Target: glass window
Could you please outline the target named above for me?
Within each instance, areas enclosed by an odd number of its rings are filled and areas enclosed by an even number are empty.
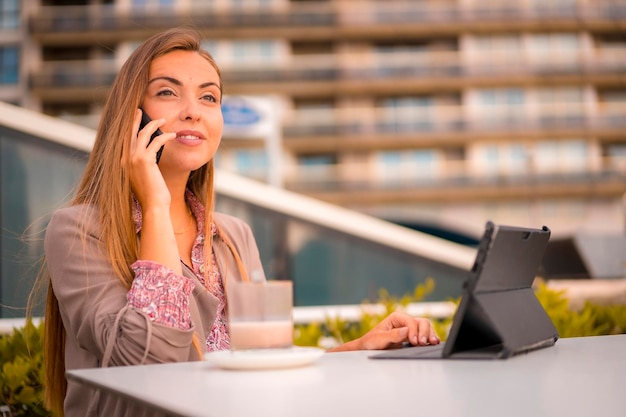
[[[440,168],[440,157],[436,150],[425,149],[424,150],[382,151],[377,154],[377,164],[378,174],[383,182],[391,182],[396,183],[406,181],[413,181],[423,179],[430,179],[438,176]]]
[[[499,148],[495,145],[487,145],[484,150],[485,160],[484,171],[489,175],[494,175],[498,173],[499,169]]]
[[[84,154],[65,148],[31,138],[0,126],[0,317],[24,317],[24,308],[37,272],[38,261],[41,255],[42,245],[41,232],[54,208],[58,207],[61,201],[70,197],[70,192],[82,173],[85,161]]]
[[[511,71],[511,63],[521,61],[523,57],[521,36],[512,35],[510,36],[480,36],[475,39],[475,45],[479,60],[476,65],[485,67],[485,69],[502,69],[507,71]],[[490,68],[495,64],[502,65],[502,67]]]
[[[274,4],[278,3],[277,2],[276,0],[230,0],[229,2],[229,6],[233,8],[243,7],[262,6],[266,6]]]
[[[166,8],[173,8],[174,4],[175,4],[175,0],[131,0],[131,6],[135,9],[142,9],[147,8],[145,9]]]
[[[337,154],[311,154],[307,155],[298,155],[298,180],[302,183],[316,183],[318,184],[331,182],[332,183],[337,181]]]
[[[0,30],[15,29],[19,28],[20,19],[19,4],[19,0],[0,0]]]
[[[546,173],[568,173],[586,171],[588,163],[588,144],[583,140],[578,140],[574,139],[563,141],[545,141],[537,144],[534,161],[535,168],[539,174]]]
[[[527,155],[525,146],[522,144],[516,144],[514,143],[509,145],[509,158],[510,158],[508,166],[511,174],[518,174],[526,172],[528,166],[527,161],[528,157]]]
[[[529,154],[524,143],[502,143],[498,144],[491,144],[483,146],[482,151],[482,157],[479,162],[481,166],[481,171],[488,176],[518,176],[526,174],[529,169]]]
[[[485,105],[514,106],[519,105],[524,103],[524,91],[520,89],[510,88],[505,88],[501,89],[493,89],[479,90],[477,95],[479,103]]]
[[[497,126],[509,126],[514,123],[518,123],[526,119],[526,115],[523,109],[525,105],[525,95],[523,89],[511,88],[504,88],[500,89],[488,89],[478,90],[476,94],[477,100],[477,104],[475,109],[476,121],[482,125]]]
[[[219,48],[219,44],[217,41],[209,40],[203,40],[201,43],[201,47],[207,51],[215,58],[218,53]]]
[[[233,62],[245,62],[264,63],[269,61],[271,62],[279,57],[279,53],[276,46],[278,42],[271,40],[252,40],[250,41],[233,41],[230,48]]]
[[[553,68],[561,70],[566,70],[569,68],[577,68],[576,64],[581,60],[581,45],[578,35],[574,33],[557,33],[553,34],[535,34],[529,35],[528,41],[529,49],[529,56],[531,61],[534,66],[542,69],[548,69]]]
[[[383,108],[383,118],[382,123],[384,126],[385,130],[400,131],[411,131],[428,129],[433,121],[432,108],[433,103],[431,97],[404,97],[400,98],[390,98],[382,101],[381,104]]]
[[[6,47],[4,48],[0,48],[0,84],[17,84],[19,80],[19,51],[17,47]]]
[[[225,41],[207,40],[202,42],[202,47],[211,53],[222,69],[231,68],[235,70],[250,69],[256,67],[263,67],[274,66],[285,58],[284,49],[280,41],[276,40],[261,39],[259,40],[241,40]],[[240,64],[246,64],[243,66],[237,66]]]
[[[582,102],[583,100],[583,89],[580,87],[573,87],[569,88],[542,88],[537,91],[538,98],[541,103],[546,103],[571,102],[569,103]]]
[[[250,177],[260,178],[264,178],[266,175],[269,167],[267,155],[264,148],[258,149],[239,149],[234,152],[235,163],[237,172]]]
[[[541,116],[543,120],[557,121],[564,124],[570,125],[573,123],[583,123],[585,110],[584,107],[584,93],[582,88],[578,87],[573,87],[569,88],[566,87],[562,88],[542,88],[538,90],[536,95]]]
[[[334,155],[326,154],[321,154],[319,155],[308,155],[299,157],[299,165],[304,166],[315,166],[334,165],[336,162],[336,158]]]

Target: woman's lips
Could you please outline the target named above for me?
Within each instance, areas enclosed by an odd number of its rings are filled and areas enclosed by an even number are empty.
[[[198,144],[204,139],[203,135],[199,132],[193,131],[182,131],[177,133],[176,140],[182,143],[187,144],[193,145],[194,144]]]

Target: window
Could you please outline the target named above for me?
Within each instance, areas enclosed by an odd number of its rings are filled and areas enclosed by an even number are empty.
[[[490,89],[478,90],[476,93],[476,107],[472,110],[478,123],[485,126],[510,126],[523,121],[526,119],[524,108],[525,102],[525,94],[522,89],[510,88],[505,88],[501,89]]]
[[[19,80],[19,52],[17,47],[6,47],[4,48],[0,48],[0,84],[17,84]]]
[[[536,91],[538,108],[540,116],[543,122],[564,124],[570,126],[574,124],[580,124],[584,123],[584,94],[582,88],[578,87],[566,88],[542,88]]]
[[[536,145],[534,163],[537,173],[542,174],[566,173],[585,172],[588,168],[588,152],[589,154],[588,144],[583,140],[572,139],[564,141],[544,141]]]
[[[274,41],[266,40],[253,40],[251,41],[234,41],[232,44],[232,57],[234,62],[262,62],[277,55],[274,47],[275,43]]]
[[[132,0],[131,4],[134,9],[146,9],[167,8],[173,8],[175,1],[173,0]]]
[[[504,176],[511,177],[524,175],[528,172],[529,162],[529,156],[526,147],[523,143],[503,143],[499,144],[490,144],[483,147],[481,151],[482,155],[479,162],[481,167],[480,171],[489,177],[495,177]]]
[[[381,121],[383,130],[397,132],[426,130],[430,128],[433,119],[432,110],[432,99],[428,97],[404,97],[400,98],[390,98],[382,101],[381,104],[383,108],[382,114],[383,120]]]
[[[387,151],[379,152],[376,157],[377,161],[378,177],[384,182],[395,183],[436,178],[439,174],[440,168],[440,159],[436,150],[424,149],[426,150],[409,150]]]
[[[577,5],[577,0],[531,0],[530,3],[531,8],[539,13],[548,11],[550,10],[566,12],[575,12]]]
[[[336,164],[336,159],[334,155],[326,154],[320,154],[318,155],[308,155],[299,157],[299,164],[302,166],[323,166],[332,165]]]
[[[298,156],[298,178],[301,182],[305,183],[309,182],[313,183],[318,182],[332,182],[337,181],[337,154],[310,154],[308,155],[302,155]]]
[[[620,172],[626,172],[626,144],[613,144],[608,146],[605,150],[607,170],[608,169],[612,171],[614,170]]]
[[[475,51],[470,51],[471,57],[470,65],[472,70],[475,69],[481,72],[510,72],[515,69],[515,66],[522,62],[523,58],[522,44],[520,36],[514,35],[509,36],[482,36],[475,38],[474,42],[475,46]]]
[[[235,163],[237,172],[250,177],[259,178],[264,178],[266,175],[269,167],[267,155],[264,149],[239,149],[234,152]]]
[[[231,68],[236,71],[247,68],[270,67],[280,63],[284,60],[285,56],[284,44],[280,41],[267,39],[258,39],[260,40],[202,41],[202,47],[211,53],[222,69]]]
[[[19,26],[20,19],[19,12],[19,0],[0,0],[0,30],[17,29]]]
[[[577,34],[563,33],[556,33],[554,34],[537,34],[529,35],[528,41],[530,62],[537,70],[545,72],[556,70],[560,71],[577,70],[582,58],[581,47],[579,39]]]

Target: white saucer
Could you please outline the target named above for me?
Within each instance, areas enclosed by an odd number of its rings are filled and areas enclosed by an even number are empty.
[[[237,351],[218,351],[205,353],[205,360],[223,369],[238,370],[252,370],[275,369],[298,367],[311,364],[324,354],[324,350],[319,348],[309,347],[299,347],[295,346],[291,348],[277,349],[256,349]]]

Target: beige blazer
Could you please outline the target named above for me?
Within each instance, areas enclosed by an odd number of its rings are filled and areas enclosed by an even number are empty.
[[[55,212],[48,226],[45,238],[44,249],[54,291],[59,303],[63,323],[66,330],[65,363],[67,370],[98,367],[148,364],[200,360],[192,344],[192,333],[197,333],[199,340],[204,342],[216,317],[218,300],[204,288],[189,269],[183,265],[183,274],[196,282],[190,301],[192,329],[182,330],[154,323],[142,312],[127,306],[127,292],[104,255],[96,210],[89,206],[82,205],[64,208]],[[91,389],[69,380],[64,406],[66,417],[105,416],[158,416],[124,400]],[[265,279],[257,246],[249,226],[242,221],[227,215],[216,213],[215,220],[221,230],[227,234],[237,249],[249,275]],[[242,279],[235,261],[225,243],[220,239],[216,239],[214,247],[224,282]]]

